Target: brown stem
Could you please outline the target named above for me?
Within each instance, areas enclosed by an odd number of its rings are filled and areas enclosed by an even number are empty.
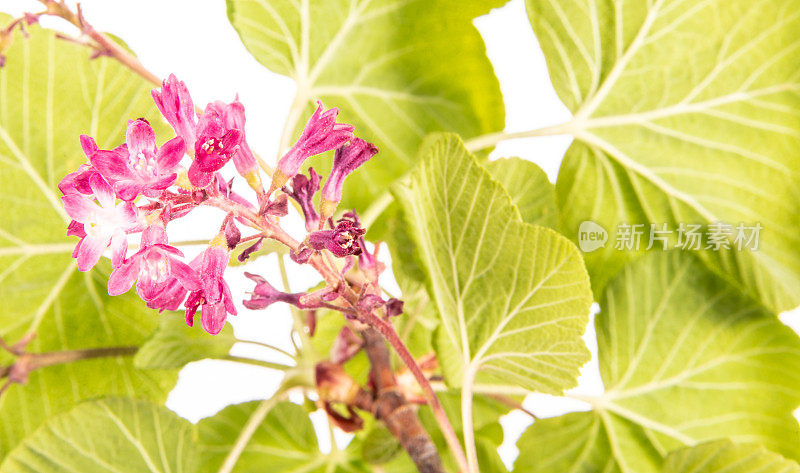
[[[391,324],[371,313],[359,312],[358,318],[366,324],[378,330],[381,334],[393,347],[419,384],[428,403],[456,460],[462,472],[469,471],[464,452],[457,436],[431,384]]]
[[[39,353],[21,353],[12,365],[0,369],[0,378],[8,377],[9,383],[26,383],[30,373],[38,369],[83,360],[119,356],[133,356],[140,348],[136,346],[118,346],[87,349],[58,351]]]
[[[70,10],[67,5],[60,1],[52,0],[38,0],[47,7],[47,14],[57,16],[69,22],[75,26],[97,43],[97,47],[103,52],[121,63],[148,81],[157,86],[161,86],[161,79],[149,71],[144,66],[138,59],[112,40],[106,35],[97,31],[83,18],[79,5],[77,13]]]
[[[408,403],[399,389],[391,366],[390,353],[381,334],[373,328],[368,327],[361,331],[365,341],[364,349],[372,365],[372,378],[376,388],[375,417],[381,419],[407,452],[421,473],[435,473],[444,472],[442,462],[435,445],[420,421],[412,404]]]

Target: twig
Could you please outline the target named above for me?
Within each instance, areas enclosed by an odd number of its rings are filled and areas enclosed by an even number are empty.
[[[391,324],[371,313],[360,312],[358,317],[363,322],[379,331],[392,346],[418,382],[428,403],[457,462],[462,472],[469,472],[467,460],[458,438],[431,384]]]
[[[251,415],[244,427],[237,438],[232,448],[229,452],[217,473],[231,473],[241,455],[257,429],[264,420],[272,408],[281,400],[283,393],[282,387],[274,396],[269,399],[262,401]]]

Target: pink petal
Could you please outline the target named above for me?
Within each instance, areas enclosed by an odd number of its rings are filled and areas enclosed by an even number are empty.
[[[93,175],[90,179],[90,186],[100,205],[106,208],[113,207],[116,201],[116,197],[111,186],[99,175]]]
[[[171,172],[178,165],[185,153],[185,145],[184,140],[180,137],[176,137],[164,143],[157,153],[156,159],[160,170],[162,173]]]
[[[223,304],[220,303],[211,305],[207,304],[203,306],[201,316],[201,322],[202,326],[209,334],[216,335],[221,331],[225,324],[227,314]]]
[[[126,144],[131,155],[136,156],[139,152],[143,152],[151,154],[155,154],[156,148],[154,132],[148,123],[142,119],[138,119],[129,122],[126,134]]]
[[[200,169],[198,164],[196,160],[189,166],[188,176],[190,181],[193,186],[201,188],[207,187],[210,184],[213,177],[214,173],[204,172]]]
[[[119,230],[114,233],[111,239],[111,243],[110,244],[112,252],[112,267],[116,268],[124,262],[127,252],[128,244],[126,235],[123,231]]]
[[[111,274],[108,281],[108,291],[109,295],[114,296],[123,294],[130,290],[139,274],[140,268],[140,258],[136,257],[132,257],[124,263],[117,267]]]
[[[139,182],[128,180],[121,180],[114,184],[113,188],[117,196],[124,201],[133,202],[143,191],[143,185]]]
[[[80,140],[81,146],[83,151],[88,158],[91,158],[92,156],[98,149],[97,145],[94,139],[86,135],[81,135]]]
[[[181,284],[185,288],[191,291],[196,291],[201,289],[201,282],[199,277],[195,271],[190,266],[183,262],[173,258],[170,258],[170,269],[171,273]]]
[[[92,155],[91,160],[92,166],[103,176],[113,181],[132,178],[132,174],[128,166],[128,152],[122,153],[116,150],[112,151],[106,150],[98,150]]]
[[[62,197],[61,199],[67,214],[75,220],[82,223],[90,223],[93,219],[93,214],[98,208],[96,204],[87,197],[81,194],[70,194]]]
[[[111,237],[87,235],[81,242],[77,252],[77,266],[80,271],[87,271],[94,267],[107,247],[111,239]]]
[[[141,239],[141,247],[144,248],[152,246],[158,244],[166,244],[168,241],[167,235],[165,230],[163,227],[156,225],[149,226],[143,231]]]

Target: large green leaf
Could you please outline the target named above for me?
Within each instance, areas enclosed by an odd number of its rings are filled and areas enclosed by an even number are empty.
[[[523,221],[532,224],[556,229],[558,222],[557,208],[555,201],[555,190],[544,171],[534,163],[518,158],[505,158],[488,163],[487,168],[493,178],[497,180],[509,194],[514,204],[519,210]]]
[[[431,131],[454,131],[468,137],[503,129],[504,110],[499,88],[479,33],[472,25],[473,19],[508,0],[228,0],[228,16],[249,50],[265,67],[297,80],[298,95],[289,118],[301,127],[311,112],[314,100],[321,99],[326,105],[339,107],[342,121],[355,124],[359,136],[378,145],[382,153],[349,178],[345,191],[345,205],[363,210],[377,195],[385,193],[387,185],[411,167],[422,139]],[[316,159],[314,167],[326,171],[331,167]]]
[[[15,449],[11,453],[0,466],[0,473],[57,473],[70,472],[93,473],[166,473],[183,472],[190,473],[196,471],[197,455],[194,438],[194,427],[164,407],[148,402],[123,398],[111,398],[84,403],[67,412],[50,419]]]
[[[726,436],[736,441],[759,443],[788,457],[800,459],[800,430],[791,412],[800,404],[800,338],[779,320],[708,270],[690,254],[674,251],[649,255],[626,267],[605,289],[596,322],[600,368],[606,391],[601,397],[586,399],[594,405],[594,412],[570,414],[561,418],[537,421],[521,439],[518,464],[531,467],[531,471],[559,471],[612,467],[617,471],[643,473],[659,471],[663,455],[676,448]]]
[[[682,473],[686,472],[701,473],[800,473],[800,465],[756,445],[736,445],[729,441],[722,440],[703,444],[693,447],[680,449],[674,452],[670,453],[664,465],[663,473]]]
[[[158,329],[141,347],[134,358],[134,363],[137,368],[148,369],[178,369],[191,362],[209,358],[222,358],[228,355],[236,341],[230,324],[226,324],[218,335],[210,335],[206,331],[187,326],[185,319],[181,314],[167,313],[161,315]]]
[[[758,251],[698,251],[703,261],[717,273],[737,283],[771,310],[783,311],[800,305],[800,198],[798,182],[800,155],[800,9],[799,0],[620,0],[612,2],[589,0],[527,0],[531,22],[542,46],[557,93],[575,116],[558,130],[576,137],[563,162],[557,184],[558,200],[562,215],[562,231],[576,238],[579,224],[587,219],[598,223],[610,232],[610,245],[585,256],[596,292],[635,254],[613,249],[618,224],[657,224],[666,223],[674,232],[680,224],[762,224]]]
[[[410,185],[397,192],[428,279],[430,293],[442,321],[436,341],[437,352],[447,380],[452,386],[471,385],[475,382],[498,382],[556,394],[576,384],[578,369],[589,357],[581,338],[592,300],[588,279],[580,255],[574,245],[551,230],[523,223],[508,194],[466,150],[458,136],[445,135],[429,141],[420,165],[412,174]]]
[[[101,147],[114,147],[123,141],[127,119],[142,116],[153,118],[153,108],[147,84],[118,63],[105,58],[89,61],[90,50],[55,38],[53,33],[32,26],[29,40],[18,34],[7,53],[7,63],[0,71],[0,283],[0,336],[12,343],[31,331],[37,334],[29,350],[35,352],[115,346],[140,345],[156,327],[157,317],[134,294],[113,298],[105,295],[109,266],[103,262],[92,273],[79,273],[71,254],[77,239],[66,236],[67,219],[61,207],[56,183],[85,160],[77,137],[82,133],[93,135]],[[13,386],[0,399],[0,456],[50,415],[67,410],[81,400],[104,394],[117,394],[163,399],[175,379],[174,374],[135,371],[130,359],[111,358],[48,368],[34,372],[26,386]],[[6,353],[0,354],[0,366],[12,361]],[[0,23],[8,18],[0,15]]]
[[[317,473],[349,472],[354,473],[363,471],[358,461],[348,456],[348,452],[340,451],[324,454],[319,450],[318,441],[307,411],[303,407],[284,401],[272,407],[263,422],[261,422],[239,458],[233,471],[235,473],[262,472],[267,468],[270,473],[296,472]],[[227,407],[215,416],[204,419],[198,424],[199,437],[198,441],[202,452],[200,471],[216,472],[234,444],[244,426],[259,406],[259,402],[251,402]]]

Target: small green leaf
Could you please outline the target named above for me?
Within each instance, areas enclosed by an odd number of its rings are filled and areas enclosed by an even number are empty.
[[[551,230],[522,222],[508,194],[467,152],[458,136],[446,135],[430,140],[419,167],[412,173],[410,186],[397,192],[428,279],[429,291],[435,302],[441,321],[436,340],[436,349],[448,383],[453,386],[472,385],[475,381],[501,383],[557,394],[577,383],[578,368],[590,357],[581,337],[586,325],[592,299],[587,276],[577,249],[567,240]]]
[[[454,131],[470,137],[503,129],[504,109],[499,87],[480,35],[472,24],[473,19],[508,0],[428,0],[423,2],[411,0],[270,0],[227,0],[229,18],[247,48],[260,62],[273,71],[293,78],[299,87],[290,118],[298,127],[303,125],[317,99],[340,109],[342,121],[354,124],[360,137],[377,144],[382,152],[348,179],[342,207],[363,211],[378,195],[386,193],[387,185],[413,167],[422,139],[431,131]],[[325,176],[330,169],[330,158],[312,160],[311,164]],[[288,138],[293,141],[299,133],[292,133]]]
[[[230,350],[236,341],[230,324],[226,324],[221,332],[216,335],[211,335],[197,327],[188,327],[182,314],[165,313],[161,315],[158,329],[144,344],[139,350],[134,358],[134,365],[141,369],[156,369],[181,368],[188,363],[208,358],[222,358],[229,354]]]
[[[670,0],[598,2],[594,0],[526,0],[529,16],[545,55],[554,87],[575,117],[559,129],[576,137],[563,162],[556,185],[563,233],[576,239],[580,223],[593,220],[608,230],[610,244],[586,255],[586,263],[597,293],[624,264],[637,256],[636,252],[614,249],[618,224],[642,224],[646,239],[652,223],[676,232],[681,223],[706,225],[719,222],[731,225],[730,250],[696,252],[708,267],[737,285],[775,312],[794,309],[800,302],[800,196],[798,157],[800,150],[800,76],[796,73],[800,57],[799,0],[721,0],[687,1]],[[749,226],[761,223],[758,251],[735,250],[735,227],[741,223]]]
[[[0,189],[0,323],[0,336],[12,343],[28,333],[37,333],[28,349],[33,352],[141,345],[157,326],[157,315],[132,293],[114,298],[107,296],[106,284],[111,267],[103,261],[91,273],[79,273],[71,254],[78,239],[66,236],[67,217],[62,208],[56,183],[87,160],[79,145],[79,134],[93,135],[101,148],[110,149],[122,143],[128,118],[147,117],[161,141],[173,136],[158,117],[146,82],[109,57],[89,61],[90,49],[57,38],[53,32],[31,25],[29,39],[16,32],[5,66],[0,69]],[[136,371],[130,358],[116,357],[56,366],[35,371],[26,386],[12,385],[0,400],[0,457],[41,424],[46,417],[68,410],[78,402],[104,395],[125,395],[163,400],[176,379],[175,373]],[[0,352],[0,366],[10,362],[10,356]],[[0,23],[5,24],[9,18],[0,14]]]
[[[398,441],[388,429],[381,424],[378,424],[365,433],[363,441],[361,445],[362,457],[366,462],[373,464],[383,464],[388,462],[394,458],[403,449]]]
[[[605,289],[596,321],[600,370],[606,391],[601,397],[587,399],[594,407],[594,412],[570,414],[561,418],[537,421],[520,440],[518,465],[533,472],[604,469],[607,463],[624,472],[648,473],[660,471],[662,459],[670,450],[726,436],[737,442],[755,442],[795,460],[800,457],[800,430],[792,413],[800,402],[800,338],[772,314],[709,271],[692,254],[675,251],[651,254],[627,266]]]
[[[317,437],[307,411],[301,406],[286,402],[275,404],[260,424],[237,461],[234,473],[264,472],[266,467],[270,473],[285,473],[302,471],[309,473],[359,472],[365,471],[358,461],[349,457],[343,452],[324,454],[319,450]],[[251,402],[227,407],[215,416],[201,420],[198,426],[198,444],[201,451],[201,459],[202,465],[199,471],[216,472],[233,446],[242,429],[260,402]]]
[[[558,224],[558,218],[555,197],[555,188],[543,170],[533,163],[519,158],[507,158],[494,161],[487,164],[487,169],[490,173],[505,189],[509,194],[514,204],[519,210],[523,221],[535,225],[556,229]]]
[[[727,440],[710,442],[693,447],[683,448],[669,454],[663,469],[663,473],[683,473],[687,472],[698,473],[800,473],[800,466],[793,461],[788,460],[757,445],[736,445]]]
[[[195,472],[197,453],[194,438],[194,426],[164,407],[148,402],[123,398],[109,398],[84,403],[63,414],[51,418],[9,454],[0,466],[0,473],[57,473],[70,472],[93,473],[123,472],[128,473],[146,473]]]

